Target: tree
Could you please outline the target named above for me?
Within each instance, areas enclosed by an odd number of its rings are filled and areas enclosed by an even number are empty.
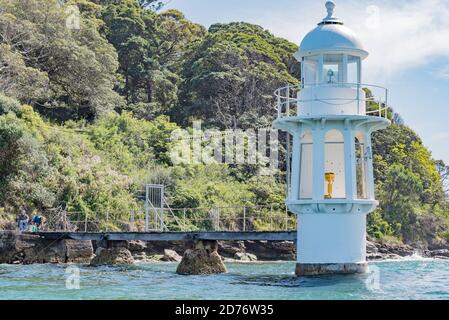
[[[211,26],[207,35],[200,43],[190,48],[183,65],[182,78],[186,80],[182,82],[179,105],[172,116],[180,123],[187,124],[191,118],[198,118],[204,121],[206,126],[213,126],[221,128],[231,128],[237,126],[245,128],[257,125],[269,125],[274,116],[274,109],[273,92],[275,88],[291,83],[297,83],[299,78],[298,69],[298,63],[294,62],[293,53],[297,50],[297,46],[274,36],[260,27],[245,23],[232,23],[226,25],[218,24]]]
[[[440,175],[443,187],[443,191],[447,198],[449,199],[449,166],[444,163],[444,161],[440,160],[436,160],[435,163],[439,175]]]
[[[136,1],[129,0],[111,4],[104,7],[102,14],[105,25],[103,32],[117,50],[120,64],[119,72],[121,76],[121,82],[116,86],[116,90],[125,97],[129,105],[127,109],[131,111],[140,118],[152,119],[162,114],[166,113],[176,105],[178,97],[178,86],[180,82],[178,69],[185,48],[195,39],[203,36],[204,28],[187,20],[179,11],[171,10],[158,14],[140,7]]]
[[[87,15],[81,17],[79,30],[72,30],[66,26],[67,12],[56,0],[0,0],[3,12],[0,16],[0,61],[2,65],[0,72],[0,87],[4,88],[7,94],[18,99],[23,103],[29,103],[37,107],[44,113],[50,109],[56,109],[67,112],[73,116],[94,117],[106,111],[111,110],[120,104],[121,99],[113,90],[113,86],[116,79],[115,73],[118,66],[116,53],[114,49],[97,31],[98,19],[89,19]],[[90,10],[100,9],[91,3]]]
[[[419,201],[423,186],[418,176],[401,164],[394,164],[387,170],[385,180],[382,185],[379,195],[380,205],[385,219],[393,229],[396,235],[407,241],[414,240],[417,217],[416,209],[419,205]]]

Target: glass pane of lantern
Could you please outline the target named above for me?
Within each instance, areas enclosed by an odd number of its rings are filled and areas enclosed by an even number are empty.
[[[343,70],[343,65],[342,67],[343,59],[343,55],[339,54],[326,54],[324,55],[323,66],[323,70],[324,82],[329,84],[333,83],[342,82],[341,76],[343,75],[341,71]]]
[[[318,68],[319,62],[318,64],[319,59],[318,56],[311,56],[309,57],[305,57],[304,60],[304,65],[303,70],[304,74],[303,76],[304,80],[304,84],[313,84],[317,83],[318,75]]]
[[[300,192],[299,199],[312,199],[313,174],[313,139],[311,133],[306,133],[301,140],[301,152],[300,175],[300,184],[299,188]]]
[[[350,56],[352,55],[348,56],[347,78],[347,82],[350,83],[359,83],[360,81],[358,78],[358,70],[360,57]]]
[[[341,199],[346,198],[345,174],[344,139],[342,133],[337,130],[331,130],[326,134],[325,141],[325,176],[322,178],[325,180],[324,187],[324,195],[326,199],[338,198]]]
[[[365,154],[365,147],[362,133],[356,136],[355,142],[356,164],[356,173],[357,195],[357,199],[367,199],[366,190],[366,166],[364,154]]]

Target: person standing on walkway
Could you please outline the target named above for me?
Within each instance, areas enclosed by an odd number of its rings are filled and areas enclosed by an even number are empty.
[[[24,209],[19,216],[18,218],[18,222],[19,230],[21,232],[27,231],[29,216],[25,213]]]

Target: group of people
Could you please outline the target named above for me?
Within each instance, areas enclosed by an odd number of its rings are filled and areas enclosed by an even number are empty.
[[[31,232],[38,232],[42,225],[43,221],[43,217],[37,214],[33,215],[31,219],[29,216],[25,213],[27,212],[22,212],[17,218],[18,227],[20,232],[30,231]]]

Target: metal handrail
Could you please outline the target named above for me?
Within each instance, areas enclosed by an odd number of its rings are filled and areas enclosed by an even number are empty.
[[[298,112],[301,104],[301,103],[318,101],[332,105],[341,105],[348,104],[355,101],[361,102],[366,104],[371,103],[375,103],[378,107],[376,110],[366,111],[365,115],[375,116],[383,118],[388,118],[388,89],[378,85],[358,83],[348,83],[336,82],[334,83],[327,83],[305,84],[296,85],[288,84],[288,85],[277,89],[274,93],[276,100],[276,104],[275,108],[277,108],[278,118],[290,117],[292,115],[291,111],[296,108]],[[306,88],[316,88],[319,87],[350,87],[357,88],[357,94],[354,99],[342,98],[327,98],[321,99],[317,98],[311,99],[300,99],[296,96],[300,90]],[[366,98],[359,97],[359,90],[364,88],[374,88],[384,90],[383,99],[376,99],[374,96]],[[331,103],[337,101],[345,101],[345,103]]]

